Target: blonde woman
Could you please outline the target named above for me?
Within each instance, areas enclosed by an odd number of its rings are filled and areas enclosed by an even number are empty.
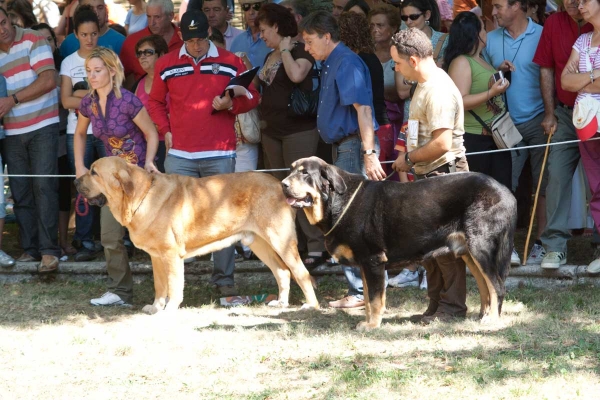
[[[91,92],[82,98],[74,139],[74,154],[77,179],[89,171],[84,164],[85,145],[87,128],[91,123],[93,135],[104,143],[107,156],[117,156],[142,167],[151,173],[159,173],[154,163],[158,144],[158,134],[155,127],[141,101],[134,95],[121,87],[124,78],[123,69],[118,57],[112,50],[99,46],[86,58],[85,67]],[[101,242],[104,248],[109,278],[108,290],[102,297],[90,300],[92,305],[103,306],[128,306],[132,303],[133,293],[133,283],[126,250],[123,241],[124,229],[115,219],[108,208],[104,206],[101,211]]]

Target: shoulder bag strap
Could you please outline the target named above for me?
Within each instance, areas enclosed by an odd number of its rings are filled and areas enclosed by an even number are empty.
[[[477,121],[487,130],[492,133],[492,129],[473,111],[472,110],[468,110],[470,114],[474,116]]]
[[[438,57],[441,50],[444,42],[448,34],[446,33],[445,33],[441,35],[436,45],[433,55],[433,59],[437,62]]]

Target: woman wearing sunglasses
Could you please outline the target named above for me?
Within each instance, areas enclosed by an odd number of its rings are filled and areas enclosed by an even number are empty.
[[[443,57],[448,41],[448,35],[443,33],[439,32],[441,20],[439,9],[436,0],[406,0],[402,3],[400,11],[402,20],[408,28],[416,28],[424,32],[430,38],[434,52],[434,59],[440,68],[443,62]],[[401,73],[395,71],[395,77],[397,84],[399,97],[405,101],[403,123],[407,122],[409,113],[410,99],[414,83],[405,81]]]
[[[75,174],[74,147],[74,135],[78,119],[78,111],[80,107],[82,98],[88,93],[88,85],[85,68],[85,59],[97,46],[99,34],[99,21],[97,15],[90,5],[81,5],[74,14],[73,28],[75,36],[79,42],[79,49],[62,61],[60,70],[61,86],[60,93],[62,106],[70,111],[67,118],[67,156],[71,171]],[[73,243],[78,250],[74,257],[76,261],[89,261],[95,258],[102,248],[93,241],[93,228],[95,217],[99,211],[98,207],[90,206],[88,214],[83,216],[85,204],[79,204],[75,219],[75,232],[73,238]],[[87,130],[88,138],[85,147],[84,162],[87,169],[96,158],[105,156],[105,147],[102,141],[94,137],[91,127]]]
[[[168,45],[163,37],[159,35],[151,35],[143,38],[138,41],[135,47],[136,56],[142,68],[146,74],[135,84],[132,90],[136,96],[140,99],[144,107],[148,108],[149,96],[154,77],[154,67],[158,58],[168,52]],[[166,149],[164,139],[164,135],[159,134],[159,144],[157,152],[156,165],[159,171],[164,172],[164,163],[166,155]],[[169,103],[169,99],[167,96],[167,103]]]

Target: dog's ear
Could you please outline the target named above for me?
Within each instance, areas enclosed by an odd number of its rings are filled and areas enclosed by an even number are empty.
[[[132,178],[127,168],[123,168],[114,174],[114,176],[122,190],[127,197],[132,197],[134,193],[135,188],[134,187]]]
[[[346,193],[347,187],[342,177],[338,172],[337,167],[327,164],[320,167],[321,174],[322,178],[326,180],[331,186],[336,193],[341,194]]]

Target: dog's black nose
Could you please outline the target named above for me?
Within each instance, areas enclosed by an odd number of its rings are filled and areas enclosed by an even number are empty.
[[[79,179],[75,179],[74,181],[74,185],[77,190],[79,189],[80,182]]]
[[[285,189],[289,188],[289,183],[287,182],[287,178],[285,179],[281,182],[281,184],[284,190]]]

